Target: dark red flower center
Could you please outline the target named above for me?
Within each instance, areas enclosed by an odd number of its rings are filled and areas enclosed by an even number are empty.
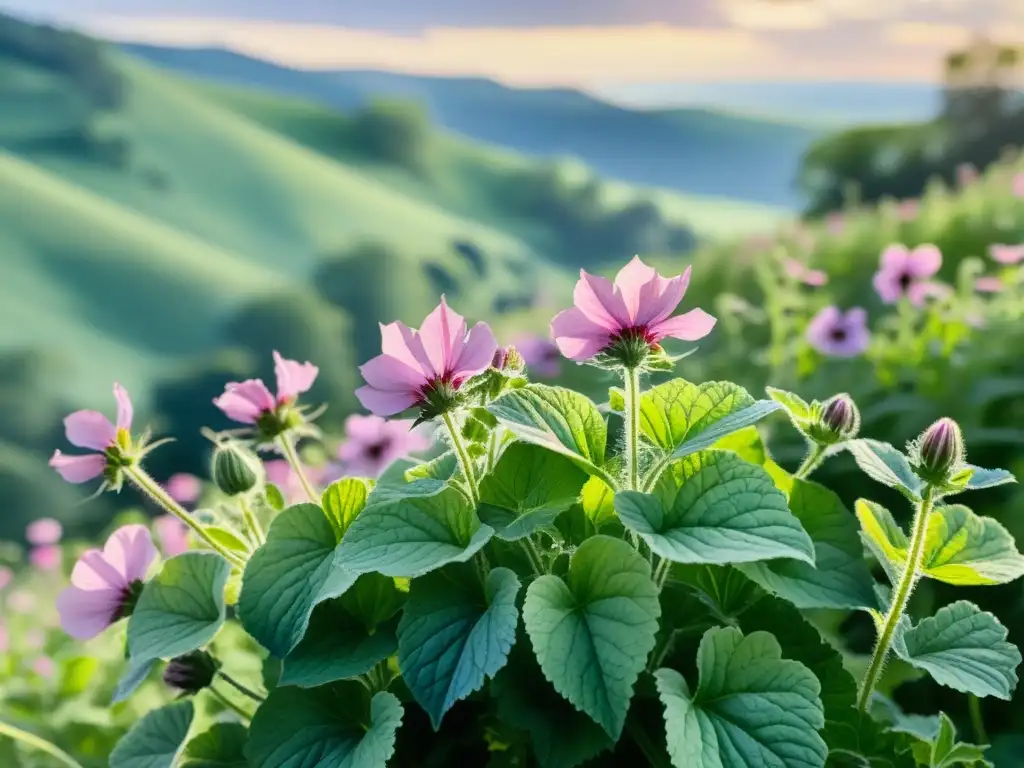
[[[906,272],[904,272],[899,275],[898,281],[901,291],[907,292],[914,281],[914,276]]]
[[[848,336],[848,332],[846,328],[838,326],[831,329],[829,333],[829,337],[831,341],[839,343],[846,341]]]
[[[390,446],[391,441],[387,439],[383,439],[383,440],[367,445],[364,450],[366,457],[373,461],[379,461],[385,454]]]

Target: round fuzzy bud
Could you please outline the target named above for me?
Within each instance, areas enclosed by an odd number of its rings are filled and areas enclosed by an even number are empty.
[[[921,436],[918,446],[919,471],[923,478],[931,482],[940,483],[946,480],[951,470],[962,462],[964,453],[963,439],[959,425],[952,418],[941,418],[930,426]]]
[[[214,453],[212,474],[216,484],[221,491],[230,496],[234,496],[248,492],[259,482],[258,459],[247,450],[236,444],[229,443],[217,447]]]
[[[859,429],[859,412],[854,402],[847,394],[843,393],[832,398],[825,405],[821,418],[821,425],[844,440],[853,438]]]
[[[164,670],[163,679],[166,685],[189,694],[195,694],[211,685],[219,666],[218,662],[209,654],[204,651],[197,650],[175,658],[170,661]]]

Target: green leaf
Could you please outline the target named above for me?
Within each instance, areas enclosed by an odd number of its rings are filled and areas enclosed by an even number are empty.
[[[664,706],[669,753],[676,768],[748,768],[770,765],[780,768],[804,768],[824,765],[829,750],[817,731],[825,725],[818,680],[801,662],[783,659],[778,641],[768,632],[755,632],[745,636],[735,628],[711,628],[703,636],[698,653],[699,684],[692,695],[684,678],[673,669],[661,668],[655,674],[659,693]]]
[[[537,445],[566,456],[590,474],[604,464],[607,430],[605,422],[595,404],[583,395],[564,388],[537,384],[532,384],[504,395],[488,406],[488,410],[520,440]]]
[[[854,457],[860,469],[872,479],[899,491],[913,500],[919,500],[926,484],[914,472],[905,455],[890,444],[870,439],[854,439],[843,444]]]
[[[268,482],[264,485],[264,490],[267,502],[270,507],[279,512],[286,508],[286,501],[282,492],[276,485]]]
[[[845,508],[837,495],[823,486],[805,480],[795,480],[789,498],[789,508],[809,535],[814,547],[814,566],[795,560],[776,560],[766,563],[754,563],[737,566],[741,571],[764,588],[802,608],[878,608],[873,579],[865,561],[856,518]]]
[[[374,571],[389,576],[410,578],[422,575],[449,563],[466,561],[484,546],[494,533],[490,526],[481,524],[474,511],[459,491],[450,489],[435,496],[372,504],[358,517],[346,534],[339,551],[346,568],[357,573]]]
[[[320,603],[345,592],[356,581],[356,574],[342,566],[338,551],[338,530],[320,507],[309,502],[289,507],[274,520],[267,534],[267,541],[253,554],[245,569],[238,606],[239,617],[246,630],[274,655],[283,658],[296,647],[305,633],[313,608]]]
[[[541,768],[572,768],[613,747],[614,743],[598,724],[559,695],[543,675],[526,639],[522,637],[511,650],[508,663],[495,677],[490,689],[496,699],[498,715],[501,721],[529,733],[534,755]]]
[[[581,490],[580,503],[585,516],[596,529],[607,521],[615,519],[614,499],[615,491],[599,477],[590,477]]]
[[[322,495],[322,505],[324,513],[335,530],[336,540],[339,541],[366,504],[370,489],[364,480],[357,478],[345,478],[333,483],[325,489]]]
[[[109,763],[110,768],[171,768],[190,729],[195,710],[190,700],[168,705],[150,712],[132,726],[110,754]]]
[[[925,546],[922,561],[922,575],[954,585],[971,586],[1009,583],[1024,574],[1024,557],[1018,552],[1012,535],[995,520],[975,515],[969,508],[959,505],[944,505],[931,509],[927,524]],[[907,562],[909,542],[888,511],[879,505],[861,500],[856,507],[865,539],[895,584]]]
[[[240,538],[238,534],[225,527],[217,526],[206,526],[206,532],[218,543],[230,551],[246,555],[250,552],[250,546]]]
[[[249,768],[244,753],[244,748],[248,738],[248,730],[241,723],[225,722],[215,723],[206,731],[190,740],[183,753],[180,768]]]
[[[410,483],[422,479],[438,480],[444,482],[450,480],[459,469],[457,457],[453,451],[448,451],[428,462],[422,463],[405,470],[405,480]]]
[[[981,697],[992,696],[1009,700],[1017,683],[1016,668],[1021,661],[1021,654],[1015,646],[1006,641],[1007,631],[992,614],[982,611],[968,601],[957,601],[939,610],[934,616],[924,619],[915,626],[896,633],[892,646],[899,657],[912,665],[929,673],[939,684]]]
[[[138,661],[129,658],[127,667],[118,681],[112,694],[111,703],[115,704],[126,700],[142,685],[157,662],[158,658],[145,658]]]
[[[679,563],[737,563],[776,558],[796,558],[810,564],[814,563],[814,551],[810,538],[790,511],[785,498],[762,468],[746,462],[730,452],[708,451],[676,462],[662,475],[653,495],[628,490],[615,495],[615,508],[624,525],[640,535],[657,554]]]
[[[749,426],[723,437],[711,446],[711,450],[719,450],[730,451],[736,454],[746,461],[763,467],[769,459],[766,449],[756,426]]]
[[[1003,469],[987,469],[971,465],[967,465],[968,469],[973,470],[967,485],[967,490],[979,490],[994,487],[1005,484],[1017,482],[1013,474]]]
[[[923,564],[923,575],[944,582],[960,586],[1005,584],[1024,575],[1024,557],[1018,552],[1012,535],[1001,525],[991,518],[978,516],[965,506],[950,505],[936,508],[929,515]]]
[[[712,382],[696,385],[681,379],[674,379],[651,389],[642,395],[640,405],[640,424],[643,435],[677,459],[708,448],[723,437],[753,424],[780,407],[772,401],[756,401],[741,387],[729,382]]]
[[[362,624],[368,633],[373,633],[380,626],[396,615],[405,603],[406,594],[397,588],[394,580],[376,573],[367,573],[359,576],[355,584],[340,598],[346,610]]]
[[[617,740],[624,724],[634,685],[654,645],[660,611],[657,588],[652,581],[648,562],[624,541],[600,535],[586,540],[572,556],[567,583],[552,575],[541,576],[530,585],[523,608],[524,622],[543,673],[561,695],[599,724],[612,739]]]
[[[246,752],[251,768],[384,768],[394,751],[396,733],[402,718],[402,706],[395,696],[386,692],[377,693],[371,700],[365,687],[360,682],[345,681],[312,689],[285,687],[275,690],[259,708],[252,721]]]
[[[166,560],[157,576],[146,584],[129,621],[128,630],[128,650],[133,663],[140,664],[149,659],[174,657],[198,648],[212,639],[224,621],[226,612],[224,590],[230,569],[228,564],[219,554],[188,552]]]
[[[940,712],[938,732],[934,739],[923,740],[914,746],[914,755],[929,768],[951,768],[956,765],[974,766],[979,763],[990,767],[992,765],[983,758],[987,747],[956,741],[956,727],[944,712]]]
[[[576,503],[588,476],[570,460],[533,445],[517,442],[507,448],[492,473],[485,478],[480,485],[481,504],[478,510],[481,520],[495,529],[497,537],[511,541],[518,540],[552,524],[557,516]]]
[[[378,627],[370,634],[364,624],[348,610],[344,596],[323,602],[314,609],[304,636],[301,641],[284,660],[279,684],[313,687],[343,679],[356,677],[371,670],[376,664],[394,654],[398,647],[395,630],[397,622]]]
[[[780,404],[788,413],[795,423],[806,421],[811,418],[811,406],[799,396],[794,393],[771,387],[766,387],[766,391],[770,398]]]
[[[446,712],[460,700],[482,687],[486,678],[492,677],[503,667],[516,636],[518,612],[515,602],[521,585],[514,572],[506,568],[496,568],[487,575],[486,586],[482,588],[472,566],[454,565],[413,581],[398,630],[398,661],[404,681],[415,698],[429,715],[436,731]]]

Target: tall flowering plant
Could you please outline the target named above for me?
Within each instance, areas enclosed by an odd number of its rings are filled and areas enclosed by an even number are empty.
[[[909,597],[924,578],[959,586],[1001,585],[1024,575],[1024,560],[1007,530],[950,498],[1014,481],[1009,472],[969,465],[958,425],[947,418],[929,427],[907,451],[861,436],[858,408],[846,394],[819,403],[776,388],[760,400],[730,381],[695,383],[680,377],[646,387],[648,373],[673,371],[678,361],[661,344],[668,339],[696,342],[712,332],[716,319],[697,308],[677,315],[690,273],[666,279],[636,258],[612,281],[582,273],[571,307],[552,319],[551,336],[565,358],[622,381],[602,407],[573,390],[533,382],[519,352],[498,346],[486,323],[471,327],[443,301],[416,330],[397,323],[382,327],[382,353],[361,368],[367,384],[356,395],[376,417],[409,413],[444,436],[444,450],[426,463],[403,459],[382,470],[376,460],[409,430],[363,419],[352,422],[343,464],[376,477],[343,476],[320,491],[307,478],[301,500],[288,506],[236,443],[219,444],[214,480],[228,494],[259,506],[235,533],[207,526],[151,488],[139,465],[144,452],[117,428],[91,415],[89,435],[69,428],[71,440],[99,452],[88,470],[116,487],[123,478],[152,496],[196,532],[192,549],[152,566],[156,551],[144,530],[123,529],[77,564],[60,606],[69,633],[85,638],[127,618],[127,660],[117,696],[124,699],[156,667],[182,699],[145,716],[113,751],[110,766],[218,764],[269,768],[455,765],[646,765],[703,768],[850,765],[934,766],[983,761],[983,747],[959,742],[948,716],[907,718],[878,688],[886,662],[894,657],[971,698],[1011,698],[1021,657],[996,617],[961,599],[928,615],[912,615]],[[847,451],[870,479],[900,491],[913,517],[909,528],[868,497],[850,512],[833,492],[810,479],[823,463]],[[857,680],[809,618],[816,609],[864,613],[875,621],[877,641]],[[235,385],[221,401],[273,442],[295,425],[294,396],[311,378],[274,397],[263,387]],[[792,473],[772,460],[755,424],[783,412],[807,442],[806,459]],[[228,622],[249,634],[265,674],[245,680],[236,670],[258,666],[214,654],[212,641]],[[201,726],[191,697],[224,697],[233,690],[235,719]],[[55,458],[55,467],[74,481],[87,474]],[[875,582],[868,556],[879,563],[887,583]]]

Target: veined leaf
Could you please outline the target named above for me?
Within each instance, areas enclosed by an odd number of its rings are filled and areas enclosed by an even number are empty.
[[[843,444],[854,457],[861,470],[875,481],[896,489],[913,500],[919,500],[926,484],[916,475],[904,454],[890,444],[870,439],[854,439]]]
[[[228,722],[219,722],[213,724],[208,730],[191,739],[188,743],[182,755],[181,768],[249,768],[244,755],[244,748],[248,738],[248,729],[240,723]]]
[[[194,716],[194,709],[190,700],[168,705],[150,712],[132,726],[110,754],[109,762],[110,768],[171,768],[186,738]]]

